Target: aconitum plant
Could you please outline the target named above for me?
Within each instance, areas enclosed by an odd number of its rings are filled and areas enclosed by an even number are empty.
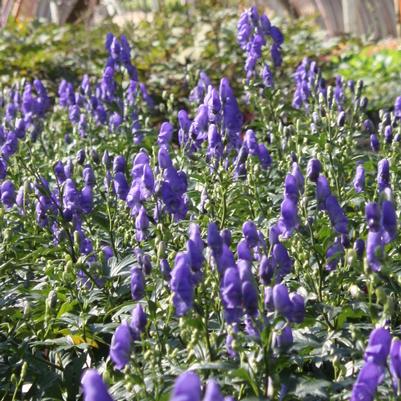
[[[246,67],[243,75],[217,76],[214,70],[187,70],[182,86],[183,98],[175,99],[167,84],[165,93],[148,93],[142,61],[137,71],[128,38],[108,33],[105,43],[106,58],[99,78],[85,74],[80,82],[60,81],[55,95],[40,80],[24,81],[3,90],[0,105],[0,232],[1,322],[0,391],[2,399],[103,400],[195,401],[270,400],[399,400],[401,392],[400,341],[400,255],[398,241],[401,198],[397,187],[400,181],[401,96],[388,109],[369,114],[363,81],[347,81],[340,76],[326,77],[318,61],[298,53],[296,69],[290,55],[291,44],[273,19],[253,8],[240,14],[236,34],[238,53]]]

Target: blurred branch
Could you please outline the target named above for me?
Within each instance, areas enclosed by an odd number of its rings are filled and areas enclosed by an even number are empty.
[[[14,0],[6,0],[1,10],[0,23],[0,29],[3,29],[5,26],[7,22],[9,15],[11,12],[14,2]]]

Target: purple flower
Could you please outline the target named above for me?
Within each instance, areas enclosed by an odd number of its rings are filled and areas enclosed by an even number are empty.
[[[343,210],[339,204],[337,199],[334,195],[329,195],[326,200],[325,207],[330,219],[332,225],[338,233],[347,234],[348,219],[345,215]]]
[[[383,159],[378,162],[378,168],[377,179],[378,187],[380,192],[384,190],[386,187],[390,187],[390,165],[388,160],[387,159]]]
[[[281,31],[278,27],[274,26],[271,26],[270,29],[270,34],[274,42],[278,45],[279,45],[283,44],[284,40],[284,37]]]
[[[362,164],[359,164],[356,169],[356,172],[355,177],[353,181],[353,185],[356,192],[359,193],[363,191],[364,191],[365,185],[365,172],[364,168]]]
[[[373,401],[375,396],[376,391],[378,386],[382,381],[384,376],[385,371],[383,367],[372,362],[366,362],[362,368],[354,385],[352,390],[351,401]]]
[[[358,259],[362,259],[365,248],[365,243],[363,239],[358,238],[355,242],[353,247],[357,255]]]
[[[297,204],[295,200],[291,198],[285,198],[281,205],[281,217],[278,222],[278,226],[283,237],[286,238],[290,237],[295,229],[297,228],[299,224],[298,215],[298,211]]]
[[[283,284],[276,284],[273,288],[273,301],[274,309],[283,316],[287,317],[291,315],[293,305],[290,299],[287,287]]]
[[[223,243],[223,241],[221,237],[217,226],[216,223],[212,222],[208,224],[207,241],[208,245],[213,251],[216,255],[220,255],[222,251]]]
[[[400,96],[396,98],[394,106],[394,114],[397,119],[401,118],[401,96]]]
[[[127,180],[124,173],[118,171],[115,175],[113,183],[114,187],[114,190],[120,200],[126,200],[129,189]]]
[[[177,316],[183,316],[192,308],[194,287],[193,284],[193,280],[190,268],[190,258],[188,254],[184,252],[179,252],[175,258],[174,268],[171,275],[170,287],[174,295],[173,300]]]
[[[117,328],[113,335],[110,347],[110,358],[113,362],[116,369],[121,370],[128,364],[130,357],[131,349],[131,345],[132,339],[130,329],[126,321],[123,321]]]
[[[293,162],[292,165],[292,169],[291,174],[295,179],[299,194],[304,192],[304,181],[305,183],[304,177],[298,164],[299,163]]]
[[[390,369],[395,383],[399,383],[398,382],[401,378],[401,342],[398,338],[394,338],[391,345],[390,352]]]
[[[394,206],[392,202],[388,200],[384,200],[382,204],[382,215],[383,235],[383,239],[385,244],[389,243],[395,239],[397,235],[397,218]]]
[[[249,152],[250,155],[254,156],[258,155],[258,144],[255,132],[252,130],[248,129],[245,133],[244,138],[244,144]]]
[[[290,321],[295,323],[299,323],[303,322],[305,315],[305,304],[304,299],[301,295],[296,293],[292,293],[290,296],[291,301],[292,305],[292,308],[290,316],[288,317]]]
[[[381,211],[379,205],[375,202],[371,202],[366,204],[365,209],[365,217],[370,231],[379,231],[381,228]]]
[[[83,180],[85,184],[86,185],[92,187],[96,184],[96,180],[94,172],[91,166],[89,165],[87,165],[83,170],[82,176],[83,174]]]
[[[271,70],[268,64],[266,63],[265,62],[262,72],[262,80],[265,87],[270,88],[274,86],[273,75]]]
[[[270,51],[272,60],[275,67],[278,67],[282,65],[282,59],[281,50],[280,46],[275,43],[271,46],[271,50]]]
[[[5,180],[0,186],[0,189],[1,201],[6,208],[8,209],[12,207],[15,202],[16,196],[14,187],[13,183],[9,180]]]
[[[173,127],[169,122],[163,122],[160,128],[159,134],[158,137],[158,141],[157,141],[159,145],[167,145],[171,142],[174,128]]]
[[[126,165],[126,161],[123,155],[118,155],[114,158],[113,163],[113,171],[116,175],[118,172],[125,173]]]
[[[247,221],[243,224],[242,228],[242,232],[248,245],[253,248],[254,247],[258,245],[259,239],[257,228],[254,222],[252,221]]]
[[[288,254],[288,252],[284,245],[280,243],[276,243],[273,247],[272,254],[272,262],[275,270],[276,282],[280,282],[285,276],[291,272],[293,262],[292,261]]]
[[[81,385],[83,389],[83,400],[86,401],[113,401],[113,400],[109,393],[106,386],[101,377],[95,369],[87,369],[83,375],[81,381]]]
[[[272,159],[268,150],[265,144],[261,143],[258,146],[258,156],[261,164],[261,168],[266,169],[271,166],[272,162]]]
[[[221,237],[223,240],[224,244],[225,244],[229,247],[231,244],[232,238],[231,231],[228,229],[222,229],[220,233]]]
[[[392,127],[391,125],[387,125],[384,130],[384,132],[385,142],[390,145],[393,139],[393,134]]]
[[[7,171],[7,164],[6,160],[1,157],[0,158],[0,179],[4,179],[6,177]]]
[[[199,377],[194,373],[189,371],[181,374],[176,380],[171,394],[170,401],[201,401],[201,385]]]
[[[383,328],[377,328],[372,331],[369,337],[368,347],[365,350],[364,358],[366,362],[372,362],[376,364],[376,365],[385,366],[386,364],[387,357],[390,351],[391,341],[391,337],[390,333],[387,329]]]
[[[263,255],[259,265],[259,275],[264,285],[269,285],[273,276],[274,272],[274,267],[271,258],[269,258],[264,255]]]
[[[132,318],[131,322],[130,327],[132,331],[134,339],[139,339],[141,333],[143,333],[146,327],[147,323],[147,316],[142,307],[140,304],[137,304],[135,308],[133,309],[132,314]]]
[[[287,174],[284,185],[285,187],[285,197],[293,200],[296,201],[298,200],[298,195],[299,189],[298,182],[296,178],[296,177],[291,174]]]
[[[379,151],[380,145],[378,138],[376,134],[371,134],[370,137],[370,144],[372,151],[377,152]]]
[[[160,262],[160,270],[165,280],[170,281],[171,277],[171,268],[167,260],[166,259],[162,259]]]
[[[102,249],[102,253],[103,251],[104,258],[106,262],[112,257],[114,256],[114,254],[113,249],[109,246],[103,246]]]
[[[238,321],[241,316],[242,292],[242,287],[241,280],[239,274],[238,268],[236,267],[230,267],[225,270],[220,290],[223,303],[224,307],[224,312],[225,320],[230,324],[234,322]]]
[[[139,241],[143,241],[145,238],[145,233],[149,226],[149,220],[145,209],[142,205],[135,220],[136,236],[136,240]]]
[[[339,242],[337,238],[336,240],[333,245],[332,245],[327,249],[326,254],[326,270],[331,271],[335,270],[338,264],[343,257],[344,255],[344,248],[340,241]]]
[[[201,269],[204,259],[203,252],[204,248],[204,244],[200,234],[200,229],[198,224],[191,223],[189,230],[189,239],[187,243],[187,251],[189,255],[191,263],[191,267],[194,271],[198,271]]]
[[[161,146],[158,153],[158,164],[161,169],[167,169],[172,167],[172,162],[169,153],[168,149],[164,146]]]
[[[368,265],[372,271],[380,271],[381,267],[381,261],[384,256],[384,244],[381,231],[372,231],[370,230],[368,234],[366,245],[366,252]]]
[[[283,322],[276,325],[275,329],[276,329],[273,336],[273,344],[274,348],[283,349],[289,348],[293,343],[293,337],[292,330],[289,324]]]
[[[215,380],[209,379],[207,383],[205,393],[203,399],[203,401],[224,401],[224,398],[221,393],[220,390],[219,386]]]
[[[93,191],[91,186],[86,185],[82,190],[80,196],[80,204],[82,211],[86,214],[90,213],[92,211],[93,207]]]
[[[134,267],[130,269],[131,277],[131,281],[130,283],[132,299],[137,301],[143,298],[145,294],[145,287],[144,276],[142,270],[138,267]]]
[[[310,159],[307,166],[307,176],[311,181],[315,182],[317,181],[322,168],[320,161],[317,159]]]

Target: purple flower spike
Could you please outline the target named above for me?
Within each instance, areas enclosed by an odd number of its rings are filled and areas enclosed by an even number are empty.
[[[199,377],[195,373],[191,372],[185,372],[178,377],[175,382],[170,399],[170,401],[201,401],[201,383]]]
[[[130,358],[131,346],[132,341],[130,329],[126,321],[125,321],[119,326],[118,326],[112,338],[110,349],[110,357],[113,362],[116,369],[121,370],[128,364]]]
[[[86,370],[82,377],[81,381],[81,385],[83,389],[83,401],[114,401],[108,392],[108,391],[106,386],[98,372],[94,369]]]

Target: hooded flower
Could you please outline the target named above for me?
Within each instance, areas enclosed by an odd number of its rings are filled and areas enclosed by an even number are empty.
[[[386,364],[387,357],[390,351],[391,341],[391,337],[390,333],[387,329],[383,328],[376,328],[370,334],[367,348],[366,348],[364,357],[365,361],[375,363],[376,365],[385,366]]]
[[[368,265],[372,271],[380,271],[381,267],[381,261],[384,256],[384,245],[381,231],[369,231],[366,243],[366,252]]]
[[[108,392],[107,388],[101,377],[95,369],[87,369],[83,375],[81,380],[81,384],[83,391],[83,400],[86,401],[113,401],[113,400]]]
[[[176,380],[174,384],[172,392],[170,397],[170,401],[201,401],[201,383],[199,377],[195,373],[188,371],[189,372],[182,373]]]
[[[359,193],[364,191],[365,185],[365,172],[364,168],[362,164],[359,164],[356,169],[356,172],[355,177],[353,181],[353,185],[356,192]]]
[[[130,326],[133,336],[134,339],[139,339],[141,333],[143,333],[146,327],[147,323],[147,316],[142,307],[140,304],[137,304],[135,308],[133,309],[132,314],[132,318]]]
[[[145,287],[144,276],[142,270],[138,267],[133,267],[130,272],[131,274],[131,294],[133,299],[137,301],[143,298],[143,297],[145,293]]]
[[[345,215],[343,210],[339,204],[337,199],[334,195],[329,195],[326,200],[325,207],[330,219],[332,225],[337,232],[343,234],[347,234],[348,219]]]
[[[117,370],[122,370],[128,363],[130,358],[132,338],[131,337],[131,333],[128,325],[125,320],[121,325],[119,325],[113,335],[110,347],[110,357],[114,364]]]
[[[170,285],[173,294],[173,301],[177,316],[183,316],[192,308],[194,288],[192,275],[190,268],[190,258],[188,254],[189,253],[181,252],[176,255],[175,260],[174,268],[172,271]]]
[[[219,386],[215,380],[211,379],[209,379],[207,383],[205,393],[203,399],[203,401],[224,401],[224,398],[221,393],[220,390]]]
[[[320,161],[317,159],[310,159],[307,166],[307,176],[311,181],[316,182],[318,178],[322,168]]]

